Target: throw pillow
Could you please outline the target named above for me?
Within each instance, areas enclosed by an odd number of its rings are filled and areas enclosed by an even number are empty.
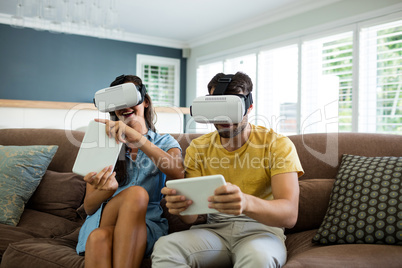
[[[58,146],[47,146],[37,145],[35,146],[0,146],[0,223],[16,226],[24,209],[26,203],[38,186],[52,159],[57,150]]]
[[[71,172],[66,172],[64,173],[47,170],[35,192],[29,200],[26,207],[35,210],[48,213],[57,216],[63,217],[70,220],[77,220],[78,216],[76,210],[79,208],[83,201],[85,193],[86,182],[84,181],[82,176]]]
[[[341,164],[332,190],[328,209],[321,225],[312,241],[325,244],[363,243],[370,244],[402,244],[402,157],[368,157],[349,155],[343,155]]]

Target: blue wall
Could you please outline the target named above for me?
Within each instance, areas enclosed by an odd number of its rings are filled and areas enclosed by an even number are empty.
[[[6,25],[0,24],[0,99],[41,100],[47,101],[92,102],[93,95],[97,90],[107,87],[114,78],[121,74],[136,74],[136,54],[143,54],[181,59],[181,106],[185,106],[186,64],[186,59],[182,59],[182,50],[170,48],[155,46],[75,35],[59,34],[25,28],[19,29]]]

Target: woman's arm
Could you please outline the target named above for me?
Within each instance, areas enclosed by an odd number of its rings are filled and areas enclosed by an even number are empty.
[[[97,211],[103,202],[110,198],[114,194],[118,187],[118,183],[115,177],[115,173],[112,169],[112,166],[106,167],[101,171],[97,174],[94,172],[87,174],[83,180],[87,182],[86,193],[84,200],[84,208],[87,214],[91,215]]]
[[[147,139],[142,135],[139,142],[142,146],[138,146],[155,164],[158,168],[158,169],[169,177],[173,179],[182,178],[184,177],[184,171],[183,162],[180,149],[176,148],[172,148],[166,152],[161,149]]]
[[[106,130],[109,136],[113,136],[116,140],[117,143],[121,142],[125,143],[130,147],[135,148],[133,147],[139,148],[152,160],[159,169],[169,177],[173,179],[178,178],[184,178],[184,170],[182,158],[180,149],[176,148],[172,148],[166,152],[161,149],[151,142],[145,137],[140,133],[134,129],[128,126],[122,121],[113,121],[102,119],[95,120],[106,124]]]

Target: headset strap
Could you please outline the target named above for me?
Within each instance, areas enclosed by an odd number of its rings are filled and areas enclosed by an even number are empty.
[[[248,109],[253,103],[252,93],[250,92],[249,94],[245,96],[245,114],[246,114]]]
[[[233,74],[227,74],[229,75],[224,75],[222,78],[218,79],[218,84],[215,89],[213,93],[213,95],[224,95],[228,86],[232,80]],[[253,100],[251,92],[247,95],[239,95],[235,94],[235,95],[240,96],[244,98],[245,106],[245,113],[247,113],[248,108],[253,104]]]
[[[215,89],[213,93],[213,95],[223,95],[225,92],[229,84],[232,80],[232,77],[235,75],[230,74],[228,75],[226,75],[221,78],[218,79],[218,84]]]
[[[253,102],[252,93],[247,94],[249,95],[237,94],[232,94],[239,97],[244,100],[243,101],[245,105],[245,112],[243,116],[246,115],[247,111]]]

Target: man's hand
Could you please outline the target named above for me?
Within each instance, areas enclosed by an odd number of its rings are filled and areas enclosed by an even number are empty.
[[[241,191],[239,187],[231,183],[227,183],[226,185],[221,186],[216,189],[214,193],[215,195],[208,198],[209,203],[209,208],[213,208],[217,210],[222,213],[237,215],[243,214],[247,207],[247,196]]]
[[[166,206],[171,214],[175,215],[179,215],[182,211],[186,210],[192,203],[192,201],[191,200],[187,200],[185,196],[181,195],[177,195],[177,194],[176,190],[166,187],[164,187],[161,191],[161,193],[166,196],[165,197],[166,201],[167,201]]]
[[[105,167],[102,171],[98,173],[92,172],[88,174],[84,177],[84,181],[91,185],[94,189],[108,191],[113,191],[117,190],[118,186],[118,183],[115,177],[116,173],[117,172],[112,172],[114,167],[110,166],[109,167]]]

